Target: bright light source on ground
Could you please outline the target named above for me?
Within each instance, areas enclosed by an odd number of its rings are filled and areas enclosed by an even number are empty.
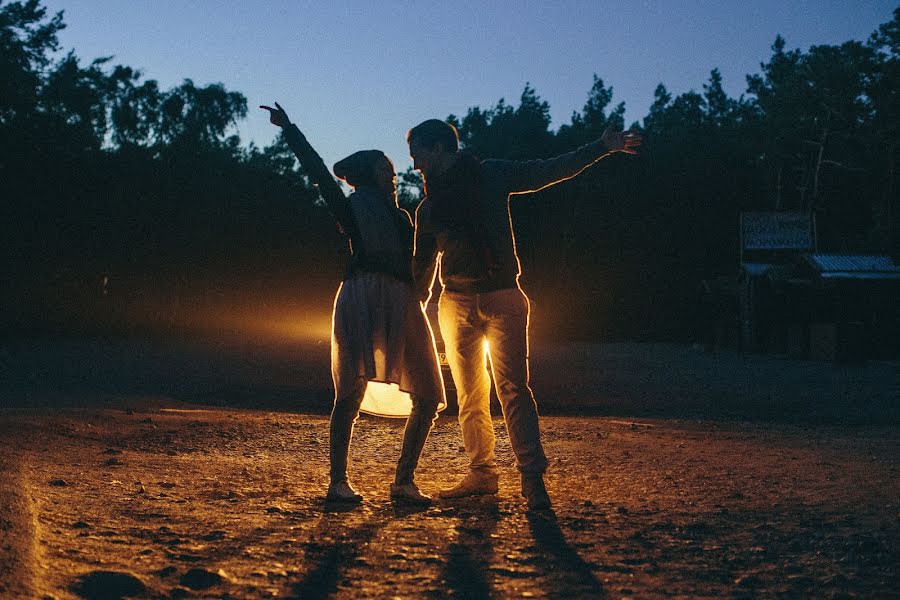
[[[368,381],[366,392],[360,408],[361,412],[378,416],[397,418],[407,418],[411,412],[412,402],[409,394],[400,390],[397,384],[389,384],[380,382]]]

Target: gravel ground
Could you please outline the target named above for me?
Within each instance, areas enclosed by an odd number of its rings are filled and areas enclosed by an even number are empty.
[[[399,450],[402,421],[363,417],[356,428],[350,476],[367,501],[350,510],[322,502],[327,476],[326,390],[321,389],[319,353],[301,364],[274,346],[173,346],[75,341],[9,342],[0,351],[0,391],[8,401],[0,411],[0,598],[146,597],[150,598],[373,597],[542,598],[900,597],[900,493],[896,363],[879,363],[847,370],[768,357],[708,356],[689,347],[609,345],[541,349],[535,360],[536,390],[547,413],[541,423],[551,467],[546,478],[555,509],[531,513],[525,509],[502,420],[495,421],[502,472],[498,496],[441,502],[423,510],[390,503],[387,490]],[[441,416],[429,440],[416,478],[426,493],[451,484],[464,473],[466,462],[454,417]]]

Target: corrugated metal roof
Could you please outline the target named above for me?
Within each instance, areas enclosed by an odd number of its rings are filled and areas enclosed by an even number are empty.
[[[872,280],[885,281],[900,281],[900,271],[894,272],[857,272],[833,271],[821,273],[822,280],[851,280],[868,281]]]
[[[900,274],[900,266],[896,265],[889,256],[869,255],[812,254],[805,257],[813,269],[819,272],[837,272],[856,273],[868,272],[895,273]]]

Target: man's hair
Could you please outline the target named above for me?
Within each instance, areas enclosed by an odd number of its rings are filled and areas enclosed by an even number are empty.
[[[459,138],[457,130],[453,125],[437,119],[430,119],[423,122],[409,130],[406,137],[409,144],[415,141],[430,149],[432,149],[439,144],[443,146],[445,151],[454,152],[459,149]]]

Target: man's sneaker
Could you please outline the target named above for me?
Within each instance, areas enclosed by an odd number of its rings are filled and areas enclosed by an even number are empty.
[[[418,505],[428,505],[432,503],[432,497],[421,493],[415,483],[400,484],[392,483],[390,487],[390,496],[392,500]]]
[[[326,501],[360,503],[364,498],[353,489],[347,480],[344,480],[336,482],[332,482],[329,486],[326,497]]]
[[[527,501],[529,510],[538,510],[549,509],[551,505],[551,501],[547,491],[541,474],[522,474],[522,495]]]
[[[498,490],[498,474],[493,472],[486,472],[474,470],[470,470],[464,478],[454,487],[439,491],[437,497],[445,499],[479,495],[485,495],[496,494]]]

